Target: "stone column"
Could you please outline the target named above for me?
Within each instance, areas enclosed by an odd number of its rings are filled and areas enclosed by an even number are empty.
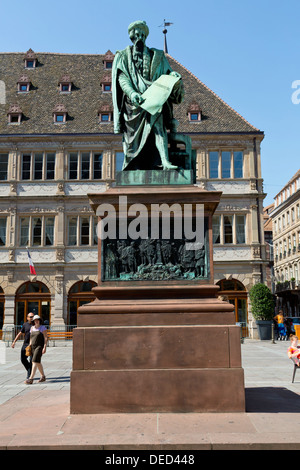
[[[51,298],[51,304],[55,307],[51,309],[51,327],[55,327],[59,326],[60,327],[65,326],[63,315],[64,299],[64,276],[61,272],[55,275],[55,294]]]

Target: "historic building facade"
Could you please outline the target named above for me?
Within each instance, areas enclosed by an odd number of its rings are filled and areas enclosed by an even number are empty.
[[[300,217],[300,169],[280,191],[274,198],[275,202],[273,211],[269,214],[272,220],[273,232],[274,260],[274,273],[276,285],[275,290],[277,298],[277,307],[282,309],[287,316],[300,316]]]
[[[113,112],[111,94],[111,67],[114,56],[110,51],[102,55],[85,55],[37,53],[30,50],[26,53],[1,53],[0,82],[6,98],[0,106],[0,328],[22,324],[29,310],[40,314],[53,327],[75,325],[78,306],[93,299],[91,289],[97,282],[97,251],[96,218],[89,205],[87,194],[102,191],[115,183],[115,172],[122,169],[122,137],[113,133]],[[255,324],[252,320],[248,296],[249,289],[255,282],[266,282],[266,263],[263,218],[263,201],[264,197],[260,149],[263,133],[251,125],[180,64],[168,55],[171,67],[182,75],[185,89],[185,101],[174,108],[175,116],[179,123],[178,131],[191,136],[196,165],[196,184],[205,190],[224,192],[213,220],[215,282],[220,285],[221,291],[235,306],[236,320],[242,322],[246,333],[255,336]],[[27,247],[35,266],[36,276],[29,273]]]

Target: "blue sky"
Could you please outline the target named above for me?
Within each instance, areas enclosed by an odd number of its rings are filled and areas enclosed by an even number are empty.
[[[168,46],[170,55],[180,62],[254,126],[266,132],[262,147],[262,171],[266,196],[264,204],[271,204],[275,195],[300,167],[300,141],[299,137],[300,105],[292,103],[293,82],[300,79],[299,40],[300,1],[296,0],[281,1],[275,0],[191,0],[184,2],[180,0],[130,0],[126,1],[116,0],[71,0],[45,2],[34,0],[27,2],[16,0],[12,2],[0,0],[1,24],[0,51],[5,52],[26,52],[29,48],[41,52],[86,53],[104,53],[109,49],[113,52],[128,45],[127,25],[135,19],[144,19],[151,29],[147,44],[152,47],[163,48],[163,37],[161,25],[165,19],[173,23],[168,29]]]

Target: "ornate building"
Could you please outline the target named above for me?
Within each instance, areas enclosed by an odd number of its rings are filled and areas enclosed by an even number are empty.
[[[97,255],[96,218],[88,203],[87,193],[103,191],[115,182],[116,171],[121,169],[123,160],[121,136],[113,133],[113,113],[111,93],[111,69],[114,55],[109,51],[104,55],[37,53],[30,50],[26,53],[2,53],[0,76],[1,89],[0,116],[0,327],[19,325],[25,320],[27,311],[38,313],[54,327],[76,324],[77,307],[93,298],[91,290],[97,280]],[[260,145],[265,134],[250,124],[182,65],[168,55],[171,67],[182,75],[185,89],[185,98],[183,103],[175,107],[175,116],[179,123],[178,131],[191,136],[196,165],[196,184],[204,189],[223,191],[222,197],[213,221],[215,281],[235,306],[236,317],[255,337],[255,328],[249,307],[248,292],[254,283],[266,281],[263,223],[263,201],[264,197],[260,157]],[[27,246],[36,270],[36,275],[29,274]]]
[[[287,316],[300,316],[300,235],[300,169],[280,191],[274,198],[275,201],[274,208],[270,215],[272,220],[273,232],[274,260],[274,272],[276,284],[275,289],[277,300],[277,307],[282,309]]]

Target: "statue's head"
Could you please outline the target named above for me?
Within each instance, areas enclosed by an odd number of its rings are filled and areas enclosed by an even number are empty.
[[[146,39],[149,34],[149,29],[145,21],[138,20],[130,24],[128,28],[128,33],[131,40],[135,46],[140,40],[144,45],[146,40]]]

